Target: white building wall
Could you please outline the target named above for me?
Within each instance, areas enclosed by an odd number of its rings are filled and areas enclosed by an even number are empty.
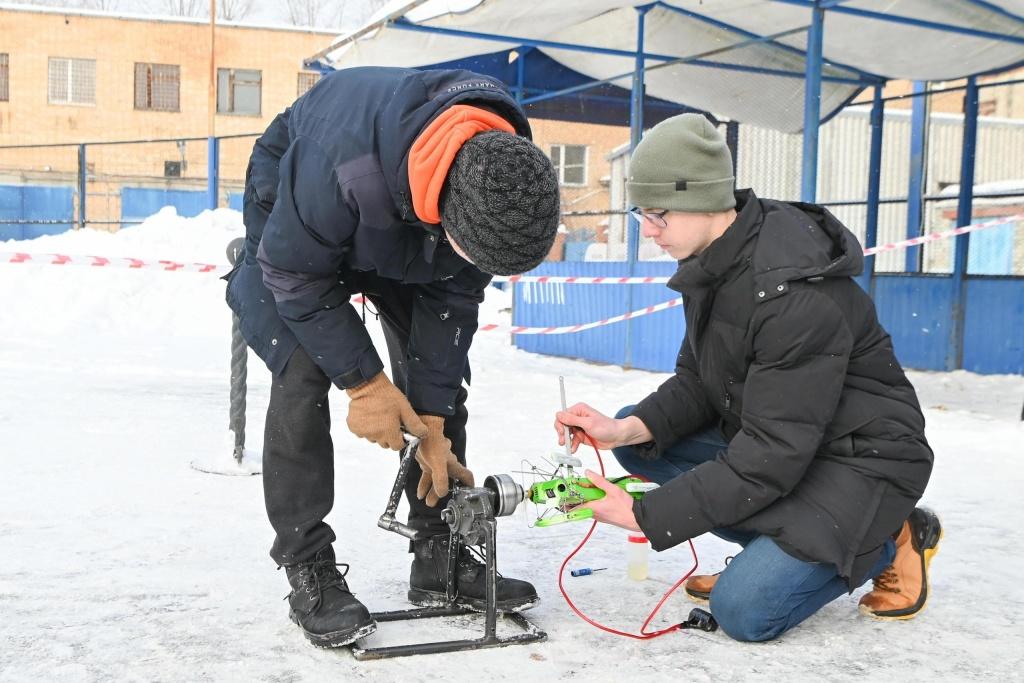
[[[819,138],[818,202],[866,201],[870,150],[870,108],[851,106],[822,126]],[[760,197],[799,201],[802,136],[741,124],[737,164],[737,186],[753,188]],[[1020,180],[1024,185],[1024,121],[979,117],[974,181],[979,185],[996,181]],[[930,118],[926,167],[925,195],[938,195],[944,188],[959,181],[963,116],[937,113]],[[884,123],[880,195],[883,200],[907,196],[910,166],[910,110],[887,111]],[[882,244],[906,239],[907,201],[883,203],[879,210],[878,242]],[[954,227],[956,198],[926,201],[924,216],[926,234]],[[925,246],[924,267],[927,272],[950,272],[952,268],[952,241],[946,240]],[[864,242],[866,220],[866,206],[831,206],[832,212]],[[905,262],[905,251],[881,253],[876,259],[877,271],[903,271]],[[1024,275],[1024,225],[1018,231],[1014,249],[1018,272]],[[613,188],[617,178],[624,178],[629,151],[612,158]],[[999,200],[975,199],[976,216]],[[613,192],[612,209],[625,208],[625,195],[618,199]]]

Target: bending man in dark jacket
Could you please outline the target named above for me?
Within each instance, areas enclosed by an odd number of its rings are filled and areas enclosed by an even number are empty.
[[[541,263],[554,241],[559,210],[557,177],[549,159],[532,143],[526,115],[500,83],[470,72],[361,68],[330,73],[275,120],[256,142],[247,173],[244,201],[246,243],[243,261],[230,276],[226,299],[239,318],[243,336],[274,374],[265,430],[263,477],[267,514],[277,535],[270,556],[288,571],[290,616],[314,644],[337,647],[372,632],[376,625],[335,566],[334,533],[324,520],[334,504],[334,466],[327,395],[332,383],[350,394],[347,424],[352,433],[392,450],[403,447],[402,428],[423,439],[408,479],[409,523],[427,538],[414,542],[409,599],[422,606],[445,598],[448,558],[447,528],[438,512],[447,499],[450,478],[472,486],[473,475],[465,466],[466,384],[470,377],[467,353],[477,327],[477,312],[491,275],[521,273]],[[379,312],[388,348],[393,382],[383,372],[383,363],[349,297],[360,292]],[[460,548],[457,589],[461,603],[484,604],[483,566]],[[515,611],[534,605],[538,596],[530,583],[502,577],[497,586],[498,608]]]
[[[703,116],[687,114],[664,121],[646,135],[633,153],[626,190],[644,232],[681,263],[669,286],[683,294],[687,330],[674,376],[636,406],[628,406],[614,420],[581,403],[556,416],[560,441],[564,424],[579,428],[602,448],[612,448],[623,468],[663,485],[639,501],[593,474],[608,496],[590,504],[598,520],[644,532],[659,551],[709,531],[745,547],[719,575],[690,578],[686,591],[695,598],[710,598],[710,609],[726,633],[739,640],[769,640],[795,626],[829,602],[874,578],[875,588],[860,601],[862,611],[880,618],[910,618],[923,608],[927,595],[927,565],[942,532],[935,514],[915,507],[930,477],[932,459],[917,398],[894,355],[890,339],[878,322],[873,302],[851,278],[862,270],[863,253],[855,237],[823,207],[758,199],[750,190],[733,193],[732,160],[723,138]],[[573,447],[584,437],[577,429]]]

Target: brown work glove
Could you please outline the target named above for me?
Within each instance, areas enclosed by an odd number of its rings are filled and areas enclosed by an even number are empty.
[[[452,451],[450,440],[444,436],[444,417],[429,415],[420,416],[427,429],[427,435],[420,443],[416,458],[423,472],[417,487],[417,497],[421,500],[425,499],[428,506],[435,507],[441,498],[449,493],[449,478],[455,479],[466,486],[474,486],[473,473],[460,463]]]
[[[406,445],[400,429],[404,426],[409,433],[421,438],[427,436],[427,427],[416,413],[407,399],[382,371],[365,383],[346,390],[350,400],[347,422],[349,430],[358,437],[364,438],[385,448],[400,450]]]

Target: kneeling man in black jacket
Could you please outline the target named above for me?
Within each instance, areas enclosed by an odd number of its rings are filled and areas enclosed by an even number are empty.
[[[687,114],[664,121],[647,133],[632,155],[626,190],[643,233],[680,262],[668,285],[684,296],[686,328],[674,375],[649,396],[610,419],[582,402],[557,414],[555,426],[561,442],[564,424],[574,428],[573,449],[586,437],[600,448],[610,448],[626,470],[662,484],[639,502],[593,473],[587,473],[609,494],[590,505],[597,520],[645,533],[656,550],[664,550],[708,531],[744,547],[719,575],[691,577],[685,588],[692,597],[705,600],[724,631],[737,640],[758,641],[774,639],[838,597],[873,579],[875,587],[860,600],[861,612],[880,619],[910,619],[924,607],[928,592],[927,569],[942,532],[937,515],[916,505],[928,483],[934,457],[924,435],[924,420],[914,390],[895,357],[890,338],[878,321],[872,299],[850,278],[863,270],[863,252],[854,235],[821,206],[759,199],[749,190],[734,192],[732,160],[723,138],[704,116]]]

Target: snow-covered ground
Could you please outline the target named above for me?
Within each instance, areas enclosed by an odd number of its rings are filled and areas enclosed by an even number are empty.
[[[925,408],[937,463],[925,501],[941,514],[947,534],[932,567],[932,597],[925,613],[910,622],[878,623],[857,615],[856,594],[842,598],[775,643],[739,644],[718,633],[683,632],[642,643],[601,633],[572,615],[558,593],[555,576],[561,560],[585,531],[583,524],[533,530],[521,513],[499,523],[500,569],[536,583],[543,601],[527,615],[550,635],[545,643],[491,650],[359,663],[348,652],[313,649],[287,619],[286,582],[267,554],[273,536],[264,514],[260,477],[209,475],[190,468],[190,461],[214,458],[230,465],[228,418],[229,313],[223,303],[223,283],[210,274],[22,264],[0,266],[0,383],[0,681],[231,681],[448,680],[467,675],[489,680],[676,680],[811,679],[1004,680],[1024,677],[1024,585],[1019,576],[1024,534],[1024,429],[1019,423],[1024,377],[911,372]],[[470,464],[478,475],[521,470],[523,460],[539,463],[555,446],[550,424],[559,402],[557,377],[565,375],[570,403],[582,399],[609,411],[643,396],[664,378],[660,375],[533,355],[512,348],[506,335],[479,334],[473,349],[474,385],[470,400]],[[405,540],[375,527],[394,479],[394,457],[344,431],[345,395],[333,392],[338,478],[336,507],[328,520],[338,533],[338,559],[351,564],[350,585],[373,610],[402,608],[409,567]],[[116,236],[88,231],[0,246],[0,251],[55,252],[223,263],[225,244],[241,232],[239,214],[224,210],[187,221],[167,212]],[[651,580],[639,584],[626,578],[626,534],[603,526],[573,566],[609,567],[595,576],[565,580],[579,606],[602,623],[634,631],[665,589],[691,566],[686,548],[651,555]],[[248,447],[258,454],[268,391],[267,371],[253,356],[249,366]],[[473,636],[452,626],[382,626],[381,642]],[[734,547],[707,535],[695,541],[703,569],[716,572]],[[680,622],[694,605],[678,595],[669,601],[658,624]],[[497,322],[507,315],[505,294],[494,289],[482,319]]]

